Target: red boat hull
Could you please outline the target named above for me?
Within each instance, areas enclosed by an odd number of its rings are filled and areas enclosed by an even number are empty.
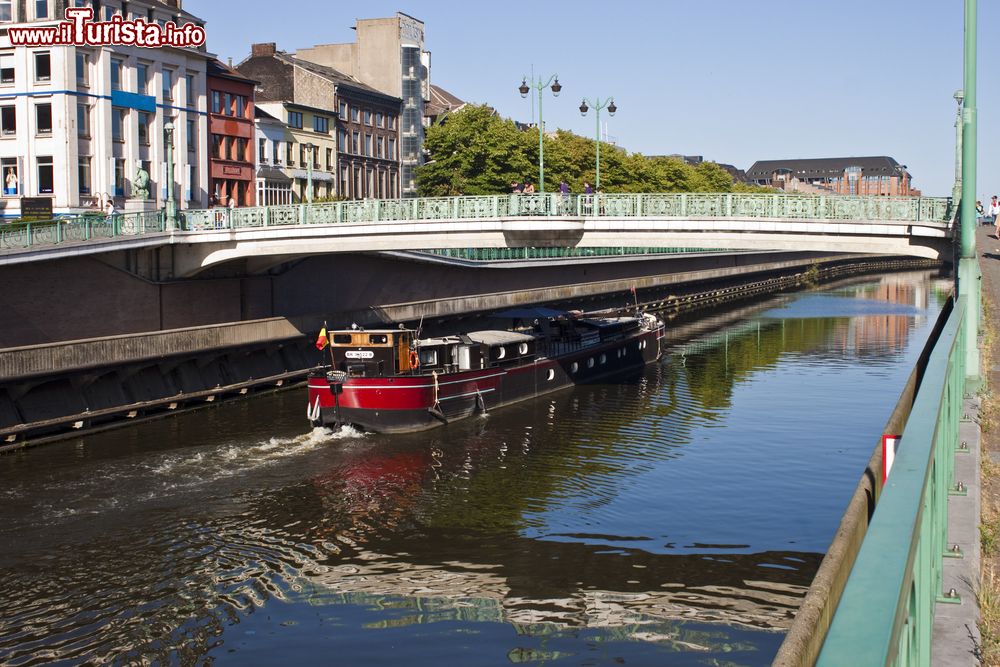
[[[559,357],[535,359],[526,364],[432,375],[428,374],[382,377],[351,377],[343,380],[341,393],[335,395],[325,374],[317,373],[309,378],[309,417],[315,423],[327,426],[350,424],[367,431],[386,432],[409,432],[425,430],[510,404],[533,398],[580,383],[592,382],[637,371],[660,358],[663,326],[617,341],[595,345]]]

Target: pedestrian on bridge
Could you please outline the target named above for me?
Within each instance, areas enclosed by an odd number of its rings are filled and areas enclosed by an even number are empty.
[[[988,210],[988,218],[990,223],[997,225],[997,216],[1000,215],[1000,202],[998,202],[997,195],[993,195]],[[997,227],[995,231],[995,237],[1000,238],[1000,227]]]
[[[986,213],[983,205],[981,201],[977,199],[976,204],[976,208],[977,224],[985,224]]]

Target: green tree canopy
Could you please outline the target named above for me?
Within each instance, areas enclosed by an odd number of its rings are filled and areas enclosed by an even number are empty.
[[[428,162],[417,170],[418,191],[421,196],[484,195],[510,192],[510,182],[535,182],[538,174],[538,138],[536,130],[521,130],[512,121],[503,119],[490,107],[483,105],[469,105],[457,112],[447,115],[426,131],[425,148],[429,155]],[[643,156],[603,142],[600,147],[601,167],[601,189],[606,192],[724,192],[758,190],[741,184],[735,184],[729,173],[714,162],[706,162],[693,166],[675,158]],[[555,191],[564,179],[575,193],[581,192],[585,183],[595,184],[596,141],[559,129],[555,134],[544,138],[546,191]]]

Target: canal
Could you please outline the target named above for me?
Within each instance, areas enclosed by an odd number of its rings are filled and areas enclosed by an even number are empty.
[[[389,436],[307,429],[304,390],[287,391],[0,457],[0,663],[15,665],[99,663],[227,664],[462,665],[767,665],[772,661],[939,311],[949,285],[927,272],[889,275],[775,298],[759,305],[672,326],[664,360],[628,382],[580,387],[422,434]]]

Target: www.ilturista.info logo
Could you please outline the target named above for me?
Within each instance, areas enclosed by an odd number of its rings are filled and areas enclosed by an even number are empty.
[[[205,29],[190,22],[180,26],[171,21],[162,25],[141,19],[127,20],[117,14],[109,21],[93,21],[93,7],[72,7],[65,10],[65,20],[53,26],[37,27],[10,27],[8,32],[12,46],[52,46],[65,45],[88,46],[111,45],[133,46],[149,48],[170,47],[195,47],[205,44]]]

